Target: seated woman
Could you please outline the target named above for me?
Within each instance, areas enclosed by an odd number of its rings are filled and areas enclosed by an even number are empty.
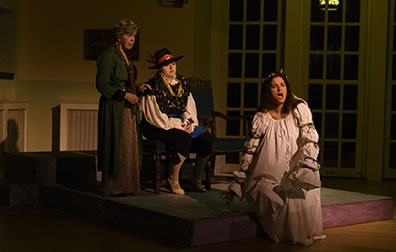
[[[307,103],[293,94],[286,76],[282,70],[272,74],[264,80],[263,91],[260,108],[255,115],[252,123],[251,134],[245,144],[247,150],[243,157],[240,171],[233,172],[237,181],[229,186],[230,190],[227,195],[228,203],[232,202],[233,195],[246,198],[250,211],[255,212],[263,228],[269,237],[277,242],[284,242],[289,241],[306,245],[312,244],[314,240],[327,237],[322,233],[322,215],[321,210],[319,165],[316,159],[319,152],[318,141],[318,135],[313,123],[311,113]]]
[[[189,153],[193,152],[197,154],[197,159],[195,163],[194,174],[191,180],[196,190],[202,192],[206,192],[202,185],[202,173],[208,161],[209,155],[215,138],[203,128],[198,126],[197,112],[194,99],[190,91],[190,87],[186,79],[181,75],[176,73],[176,62],[184,56],[174,57],[166,47],[155,52],[153,58],[154,66],[150,67],[152,69],[159,69],[154,76],[148,82],[152,88],[151,92],[143,97],[142,103],[143,117],[142,124],[143,134],[147,139],[154,140],[160,140],[166,144],[167,158],[171,165],[168,180],[172,192],[176,194],[184,194],[184,190],[179,186],[179,171]]]

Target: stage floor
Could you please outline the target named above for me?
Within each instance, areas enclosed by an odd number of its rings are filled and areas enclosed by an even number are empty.
[[[228,187],[226,183],[217,183],[212,185],[212,190],[207,193],[188,192],[183,196],[168,193],[166,188],[159,194],[153,193],[149,190],[134,196],[120,197],[103,197],[91,192],[72,189],[61,185],[45,186],[40,186],[39,191],[40,204],[86,216],[132,230],[189,246],[208,244],[236,240],[254,238],[261,234],[260,227],[252,214],[246,213],[247,205],[246,201],[235,200],[230,206],[226,206],[224,200],[220,200],[220,192]],[[392,219],[392,198],[387,197],[326,188],[321,188],[323,222],[324,228],[334,227],[389,219]]]

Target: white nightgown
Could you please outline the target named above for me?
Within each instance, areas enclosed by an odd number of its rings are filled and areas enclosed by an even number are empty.
[[[240,198],[246,197],[250,211],[255,212],[267,235],[277,242],[292,242],[307,245],[312,244],[314,240],[326,238],[322,233],[322,220],[320,196],[320,188],[319,165],[316,160],[319,151],[318,144],[318,135],[314,127],[310,110],[305,102],[301,102],[286,118],[278,120],[273,119],[269,113],[257,112],[252,123],[252,134],[245,144],[247,151],[242,158],[241,170],[233,173],[237,181],[229,186]]]

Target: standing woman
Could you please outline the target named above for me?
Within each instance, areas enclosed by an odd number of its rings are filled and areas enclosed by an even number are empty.
[[[293,94],[286,76],[282,71],[270,74],[264,81],[261,105],[252,122],[251,134],[245,144],[247,150],[243,157],[240,171],[233,172],[237,182],[230,185],[230,191],[227,196],[228,202],[232,201],[232,194],[240,198],[245,197],[248,203],[250,211],[255,212],[263,228],[269,237],[277,242],[290,242],[308,245],[312,244],[314,240],[326,238],[322,231],[322,215],[321,210],[319,165],[316,159],[319,152],[318,141],[318,135],[312,120],[312,115],[307,103]]]
[[[149,87],[147,84],[136,85],[137,73],[136,67],[131,59],[127,57],[126,52],[133,48],[137,31],[137,27],[133,21],[123,19],[112,27],[112,45],[98,57],[97,62],[96,89],[101,93],[99,104],[98,127],[98,169],[102,172],[103,194],[107,196],[111,195],[115,196],[128,195],[136,192],[140,190],[139,167],[139,156],[137,122],[136,118],[138,106],[138,94],[143,93],[145,89]]]

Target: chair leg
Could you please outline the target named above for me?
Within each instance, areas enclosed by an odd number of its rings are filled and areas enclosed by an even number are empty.
[[[160,175],[161,167],[160,159],[160,155],[155,155],[156,160],[155,161],[155,176],[154,180],[155,188],[154,188],[156,193],[160,193],[160,189],[161,179]]]
[[[210,166],[208,162],[205,167],[205,181],[204,185],[206,190],[211,190],[211,182],[210,178],[211,172],[210,173],[211,168],[211,164]]]
[[[210,156],[210,160],[209,158],[210,166],[209,175],[213,177],[215,176],[215,166],[216,156],[217,155],[213,154],[211,155]]]
[[[211,182],[210,177],[212,177],[214,176],[215,162],[216,155],[210,155],[209,157],[209,161],[206,165],[204,170],[205,172],[205,181],[204,186],[205,184],[205,189],[209,191],[210,189],[211,191]]]

